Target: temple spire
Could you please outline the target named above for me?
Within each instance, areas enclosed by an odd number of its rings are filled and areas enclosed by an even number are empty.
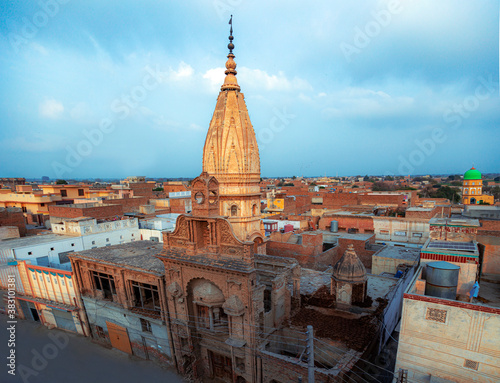
[[[229,53],[227,57],[228,59],[225,65],[226,67],[224,84],[222,85],[221,90],[241,90],[237,82],[236,75],[237,73],[236,68],[236,64],[234,60],[234,56],[233,52],[234,46],[233,42],[232,42],[234,38],[232,34],[233,34],[232,21],[232,14],[229,23],[231,25],[230,30],[228,49],[229,49]]]
[[[232,40],[235,38],[231,35],[233,34],[232,23],[232,14],[231,17],[229,21],[230,26],[231,25],[230,29],[230,33],[229,40],[230,41],[228,45],[230,55],[231,53],[232,55],[232,51],[234,48],[234,43],[233,45]]]

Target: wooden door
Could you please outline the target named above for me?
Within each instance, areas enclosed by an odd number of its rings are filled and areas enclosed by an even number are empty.
[[[132,354],[132,352],[129,338],[128,333],[126,328],[110,322],[106,321],[106,323],[108,330],[109,338],[113,347],[129,354]]]

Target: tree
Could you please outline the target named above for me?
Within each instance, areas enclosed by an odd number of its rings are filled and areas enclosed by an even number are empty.
[[[396,189],[395,185],[393,185],[380,181],[378,181],[373,183],[372,188],[373,191],[392,191]]]
[[[62,179],[58,179],[56,182],[57,185],[61,185],[68,184],[68,182],[67,181]]]
[[[500,176],[499,176],[495,178],[494,179],[495,182],[500,182]]]
[[[452,203],[458,203],[460,200],[460,196],[457,190],[457,189],[447,186],[441,186],[436,192],[435,196],[437,197],[435,198],[445,198],[449,199]]]
[[[292,180],[295,180],[297,178],[294,174],[294,176],[292,176]]]
[[[151,189],[154,191],[164,191],[164,188],[160,187],[156,188]]]
[[[385,176],[384,180],[385,179],[387,181],[392,181],[395,179],[391,176]]]
[[[369,176],[367,175],[365,175],[363,179],[363,181],[367,182],[368,180],[369,182]]]

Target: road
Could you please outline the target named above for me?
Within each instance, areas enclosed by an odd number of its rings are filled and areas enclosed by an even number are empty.
[[[24,320],[17,320],[15,327],[15,338],[16,376],[9,375],[8,358],[10,348],[8,344],[10,335],[7,315],[0,314],[0,376],[0,383],[56,383],[60,382],[83,383],[109,383],[113,382],[128,383],[136,382],[180,383],[185,381],[172,369],[163,368],[152,362],[130,356],[115,349],[108,349],[92,342],[89,338],[56,329],[50,330],[37,323]]]

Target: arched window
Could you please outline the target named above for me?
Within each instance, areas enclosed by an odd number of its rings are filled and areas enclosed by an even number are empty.
[[[237,216],[238,212],[238,207],[236,205],[232,205],[231,208],[231,216]]]
[[[471,189],[471,194],[475,194],[475,190],[473,189]]]
[[[252,210],[253,216],[257,216],[259,214],[257,206],[257,204],[254,204],[252,208]]]
[[[475,182],[472,182],[472,185],[475,185]]]

